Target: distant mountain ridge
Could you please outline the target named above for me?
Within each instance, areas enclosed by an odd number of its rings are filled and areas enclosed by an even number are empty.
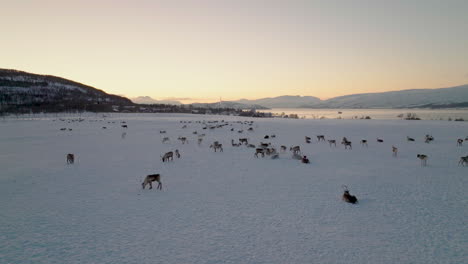
[[[414,89],[376,93],[372,93],[354,94],[336,97],[326,100],[320,100],[319,98],[311,96],[282,96],[271,98],[265,98],[253,100],[243,99],[231,102],[249,105],[255,104],[269,108],[419,108],[440,108],[465,107],[468,103],[468,84],[448,88],[428,89]]]
[[[313,104],[321,102],[319,98],[311,96],[294,96],[287,95],[283,96],[269,98],[265,98],[253,100],[241,99],[233,102],[244,104],[251,104],[260,105],[269,108],[293,108],[300,107],[304,105]]]
[[[135,103],[138,104],[162,104],[177,105],[181,105],[182,103],[178,101],[172,100],[158,100],[154,99],[149,96],[138,96],[140,97],[131,98],[130,100]]]
[[[430,89],[415,89],[377,93],[354,94],[332,98],[316,104],[304,105],[301,107],[322,108],[410,108],[436,106],[448,106],[468,102],[468,85],[462,85],[448,88]]]

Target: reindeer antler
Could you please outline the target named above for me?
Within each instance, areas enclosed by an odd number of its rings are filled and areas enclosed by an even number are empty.
[[[346,185],[342,185],[343,190],[345,191],[349,191],[347,186]]]

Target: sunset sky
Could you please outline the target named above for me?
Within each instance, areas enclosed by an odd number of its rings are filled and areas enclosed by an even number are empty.
[[[219,100],[251,99],[284,95],[312,95],[323,99],[346,94],[420,88],[448,87],[468,83],[468,0],[396,0],[388,1],[370,0],[366,1],[300,0],[248,0],[227,1],[219,0],[135,0],[131,1],[107,0],[0,0],[0,68],[17,69],[34,73],[55,75],[90,85],[110,93],[131,97],[150,96],[156,99],[178,99],[184,102],[203,102]]]

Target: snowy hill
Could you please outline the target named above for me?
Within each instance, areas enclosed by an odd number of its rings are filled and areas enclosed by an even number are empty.
[[[285,95],[287,96],[282,96],[270,98],[265,98],[253,100],[242,99],[234,102],[245,104],[255,104],[270,108],[291,108],[300,107],[304,105],[316,104],[320,102],[319,98],[311,96],[291,96]]]
[[[449,88],[431,89],[416,89],[378,93],[356,94],[332,98],[321,102],[321,103],[303,106],[317,108],[402,108],[421,107],[444,106],[450,107],[450,105],[468,102],[468,85],[463,85]]]
[[[158,100],[154,99],[149,96],[138,96],[140,97],[132,98],[131,97],[131,101],[137,104],[162,104],[177,105],[181,105],[182,103],[178,101],[170,100]]]
[[[104,91],[77,82],[54,76],[33,74],[16,70],[0,69],[0,112],[36,112],[49,111],[53,112],[85,110],[88,111],[112,111],[114,106],[130,106],[134,104],[129,99],[119,96],[105,93]]]

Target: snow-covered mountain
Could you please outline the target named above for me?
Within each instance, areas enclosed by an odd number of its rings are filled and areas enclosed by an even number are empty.
[[[170,100],[158,100],[154,99],[149,96],[138,96],[140,97],[131,98],[131,101],[137,104],[162,104],[177,105],[181,105],[182,103],[178,101]]]
[[[242,103],[230,101],[221,101],[223,102],[211,103],[196,103],[190,104],[195,107],[210,108],[224,108],[243,109],[269,109],[266,107],[261,105],[255,104],[246,103]]]
[[[269,108],[291,108],[300,107],[304,105],[309,105],[319,103],[322,101],[319,98],[311,96],[293,96],[285,95],[287,96],[282,96],[270,98],[265,98],[253,100],[242,99],[233,102],[245,104],[254,104],[263,106]]]
[[[302,107],[323,108],[400,108],[445,106],[449,107],[452,105],[468,102],[468,85],[455,86],[457,87],[433,89],[417,89],[376,93],[356,94],[332,98],[315,104],[305,105]]]
[[[104,91],[76,82],[55,76],[34,74],[21,71],[5,69],[0,69],[0,112],[23,112],[36,111],[40,112],[44,111],[49,112],[72,111],[112,111],[117,106],[130,106],[134,104],[127,98],[115,95],[105,93]]]

